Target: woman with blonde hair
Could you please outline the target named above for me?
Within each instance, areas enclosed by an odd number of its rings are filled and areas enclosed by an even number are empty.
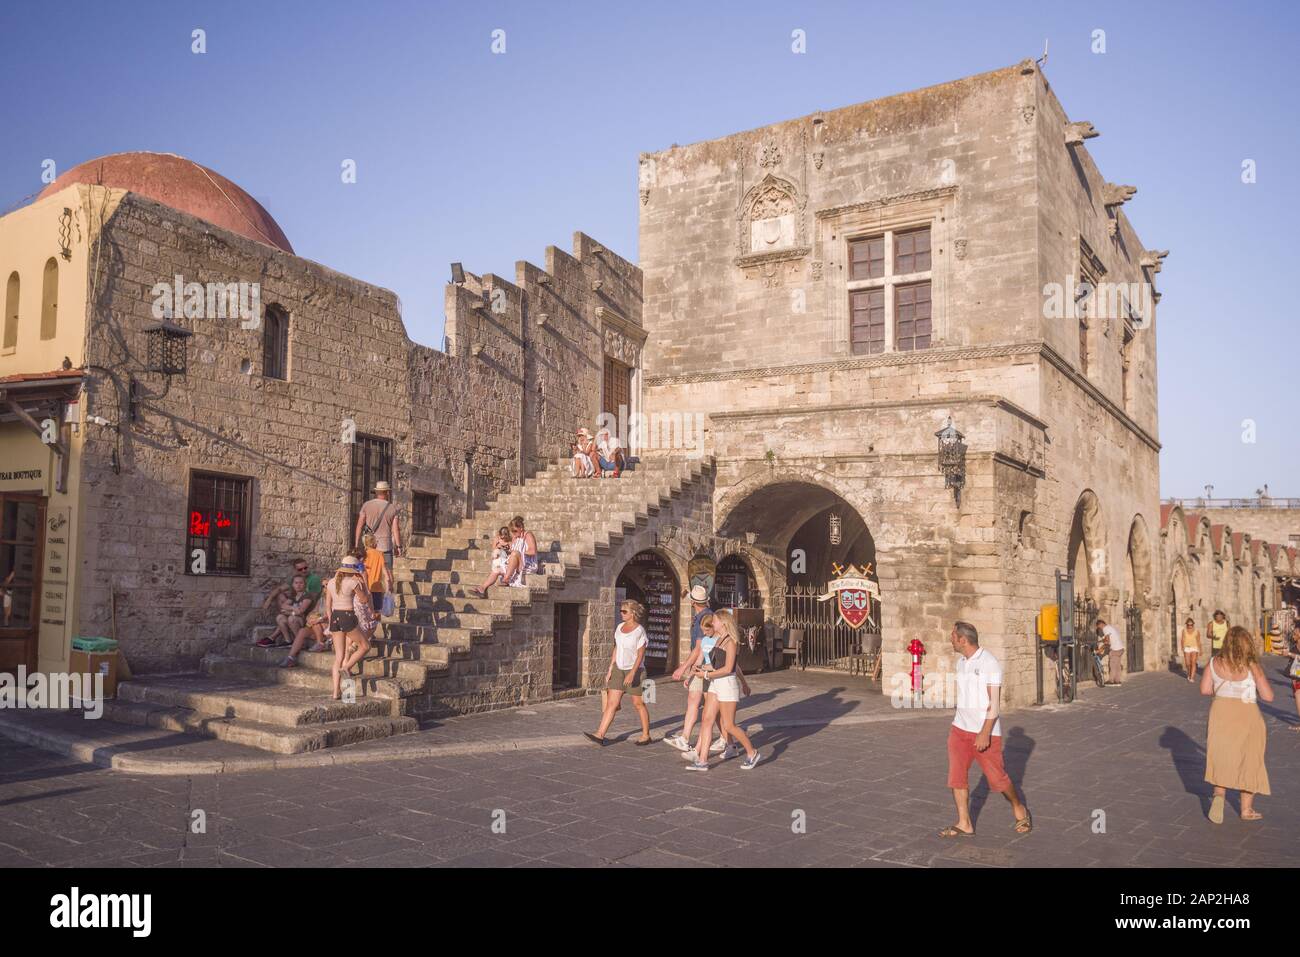
[[[602,694],[602,719],[596,733],[584,732],[586,737],[602,746],[608,743],[605,736],[621,704],[624,693],[631,695],[640,720],[642,733],[635,743],[641,747],[652,742],[650,731],[650,716],[643,698],[642,680],[644,676],[643,664],[648,642],[643,623],[646,617],[644,605],[632,600],[626,600],[619,605],[621,622],[615,630],[614,644]]]
[[[1212,657],[1204,671],[1199,691],[1204,695],[1214,697],[1208,720],[1205,780],[1214,786],[1208,817],[1215,824],[1223,823],[1226,790],[1240,791],[1240,816],[1243,821],[1254,821],[1263,818],[1252,806],[1256,794],[1270,795],[1269,782],[1264,760],[1267,734],[1257,699],[1273,702],[1272,689],[1258,662],[1250,634],[1242,626],[1233,626],[1228,630],[1219,653]]]
[[[335,660],[332,672],[333,687],[332,700],[340,700],[342,696],[341,680],[344,675],[353,678],[352,668],[370,651],[370,639],[378,620],[374,614],[366,581],[364,564],[349,554],[341,562],[335,576],[327,582],[324,592],[326,615],[334,646]]]
[[[694,672],[703,680],[705,696],[704,712],[694,761],[686,766],[688,770],[706,771],[713,723],[716,717],[723,737],[737,741],[748,755],[741,765],[742,770],[750,770],[758,764],[761,756],[745,733],[736,723],[735,716],[742,689],[736,662],[739,646],[739,630],[732,611],[722,610],[713,613],[713,628],[716,641],[710,653],[702,656]]]
[[[1184,658],[1185,668],[1189,682],[1194,682],[1197,669],[1197,660],[1200,652],[1201,638],[1192,618],[1188,617],[1185,622],[1185,626],[1181,636],[1181,644]]]

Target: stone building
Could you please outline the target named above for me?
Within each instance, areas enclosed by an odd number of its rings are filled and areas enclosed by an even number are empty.
[[[82,164],[0,222],[0,278],[8,277],[0,367],[0,502],[6,510],[0,576],[17,566],[24,618],[0,632],[0,667],[62,668],[73,634],[115,634],[140,679],[123,686],[115,716],[294,752],[410,729],[414,719],[577,694],[601,680],[620,597],[634,596],[651,608],[653,674],[671,670],[688,648],[687,586],[699,580],[773,632],[804,635],[804,655],[828,665],[879,643],[888,694],[915,638],[926,644],[928,673],[953,669],[946,636],[954,618],[972,621],[1006,670],[1006,700],[1022,706],[1036,697],[1035,613],[1055,597],[1055,572],[1072,573],[1082,615],[1101,615],[1130,630],[1130,670],[1162,667],[1176,617],[1222,607],[1255,629],[1296,570],[1296,554],[1283,535],[1160,504],[1156,361],[1159,253],[1144,246],[1122,209],[1136,189],[1106,181],[1087,151],[1092,124],[1070,119],[1040,70],[1030,63],[640,157],[640,261],[635,266],[578,232],[571,253],[548,247],[542,267],[520,261],[513,279],[469,273],[446,288],[447,350],[431,350],[408,339],[395,295],[298,257],[271,216],[236,185],[181,157],[130,153]],[[362,701],[328,704],[329,659],[307,653],[291,672],[247,643],[261,597],[298,554],[328,572],[349,544],[356,509],[378,479],[393,482],[411,548],[396,565],[400,605],[361,680]],[[603,415],[641,460],[617,482],[574,482],[563,470],[569,435]],[[489,536],[516,513],[537,533],[542,570],[527,586],[471,597],[489,562]],[[849,632],[817,598],[850,566],[880,591],[866,631]]]

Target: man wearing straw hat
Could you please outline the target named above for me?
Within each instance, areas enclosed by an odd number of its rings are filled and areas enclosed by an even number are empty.
[[[391,500],[391,485],[385,481],[379,481],[374,488],[375,496],[361,507],[357,520],[354,537],[354,550],[361,555],[362,536],[368,531],[374,535],[376,548],[383,553],[386,566],[391,570],[395,551],[400,555],[401,547],[397,508]]]

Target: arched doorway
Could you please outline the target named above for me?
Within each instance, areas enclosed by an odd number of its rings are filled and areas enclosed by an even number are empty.
[[[636,600],[646,608],[647,649],[645,659],[645,668],[648,675],[655,676],[670,672],[676,665],[678,640],[677,631],[680,612],[680,583],[672,566],[658,551],[648,549],[635,554],[619,573],[615,583],[617,602],[627,599]],[[619,621],[619,616],[615,613],[614,620]]]
[[[1143,671],[1145,667],[1144,637],[1146,632],[1148,597],[1152,581],[1152,561],[1150,544],[1145,523],[1141,515],[1134,517],[1130,530],[1125,566],[1125,607],[1127,670],[1131,672]]]
[[[1074,631],[1077,636],[1092,636],[1095,621],[1100,611],[1101,596],[1109,578],[1108,545],[1100,503],[1095,493],[1088,489],[1082,492],[1076,503],[1072,516],[1066,556],[1066,566],[1071,572],[1074,591]]]
[[[717,563],[714,591],[714,597],[718,607],[739,609],[746,608],[762,608],[762,598],[757,579],[745,558],[737,554],[730,554]]]
[[[719,527],[719,535],[748,540],[753,551],[768,558],[773,567],[769,580],[772,594],[765,596],[768,618],[782,628],[789,640],[801,642],[803,663],[815,666],[834,666],[849,656],[877,652],[880,646],[879,605],[860,628],[852,628],[840,617],[836,600],[817,601],[828,592],[828,583],[854,566],[872,581],[878,581],[875,542],[866,523],[856,509],[839,494],[822,485],[790,478],[758,487],[727,511]]]

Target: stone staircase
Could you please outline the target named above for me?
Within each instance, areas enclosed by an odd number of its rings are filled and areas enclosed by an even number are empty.
[[[119,685],[117,700],[106,703],[106,719],[197,734],[280,753],[299,753],[416,731],[421,719],[499,708],[552,698],[550,650],[554,603],[578,582],[611,584],[618,571],[609,558],[627,536],[646,526],[712,470],[711,460],[676,457],[646,458],[618,479],[573,480],[566,462],[556,463],[497,499],[472,517],[412,545],[394,564],[397,606],[362,665],[363,673],[341,701],[330,700],[333,652],[302,652],[297,669],[281,669],[285,648],[263,649],[241,640],[203,658],[199,674],[137,678]],[[485,600],[468,593],[489,574],[494,532],[520,514],[537,539],[539,568],[523,587],[493,587]]]

